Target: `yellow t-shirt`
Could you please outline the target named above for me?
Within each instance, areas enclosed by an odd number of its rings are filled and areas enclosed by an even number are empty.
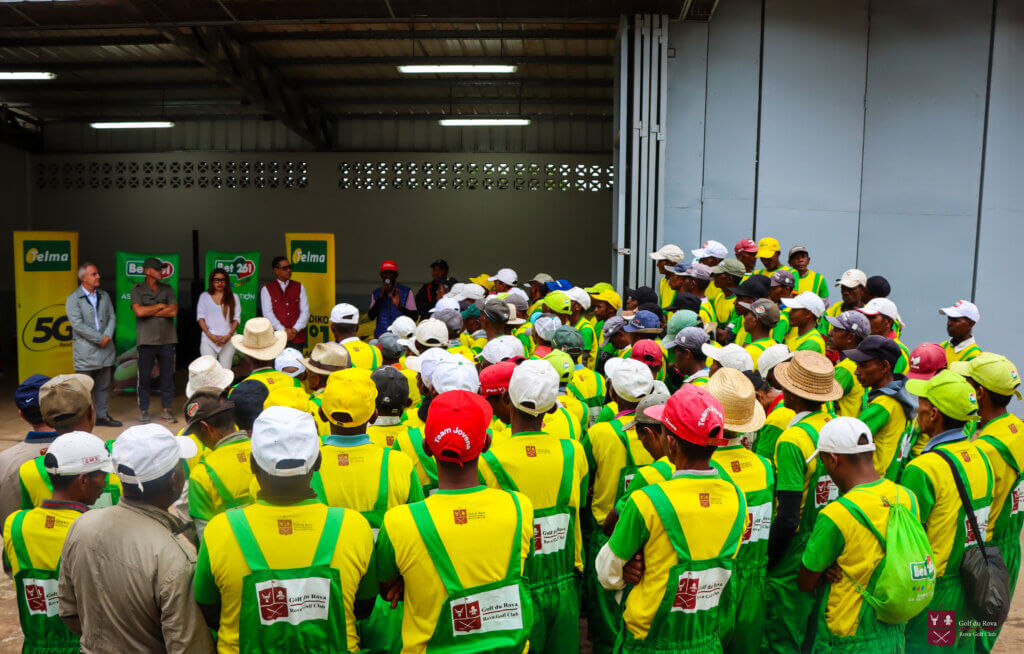
[[[852,359],[844,358],[835,365],[834,377],[843,389],[844,395],[834,403],[837,415],[851,417],[857,417],[863,409],[865,390],[855,375],[856,364]]]
[[[394,444],[399,434],[406,433],[410,427],[402,421],[396,424],[390,425],[369,425],[367,428],[367,434],[373,444],[383,448],[391,448]]]
[[[21,509],[28,509],[41,506],[42,502],[53,497],[53,492],[48,474],[42,464],[43,455],[24,462],[19,468],[18,473],[21,496]],[[107,487],[96,503],[91,508],[102,508],[114,504],[114,493],[119,498],[122,494],[122,484],[117,474],[107,474]]]
[[[508,492],[478,486],[460,490],[440,490],[423,501],[464,589],[504,579],[508,572],[516,521],[515,505]],[[436,626],[442,605],[448,596],[407,505],[401,505],[387,511],[377,545],[378,580],[386,582],[401,576],[404,581],[404,614],[402,626],[403,654],[423,654]],[[521,566],[532,551],[533,539],[533,506],[527,495],[516,493],[522,516],[520,532]]]
[[[1010,524],[1012,516],[1024,510],[1024,486],[1021,482],[1021,475],[1014,466],[1024,466],[1024,421],[1012,414],[1008,413],[991,420],[978,430],[974,443],[986,456],[990,464],[994,478],[993,495],[987,532],[987,540],[1019,537]],[[1011,458],[1008,462],[1006,454]]]
[[[583,445],[588,454],[589,473],[593,481],[592,514],[597,524],[601,526],[615,505],[619,482],[623,469],[627,464],[626,452],[619,437],[610,422],[599,422],[590,428]],[[653,463],[653,458],[636,436],[635,428],[624,431],[636,465],[641,466]],[[627,424],[634,419],[631,413],[620,418],[621,422]],[[624,481],[623,492],[629,485],[631,478]]]
[[[570,392],[566,392],[558,396],[558,402],[576,419],[579,426],[577,434],[581,434],[586,428],[589,422],[589,410],[586,404]]]
[[[253,380],[258,381],[266,386],[269,392],[282,387],[286,388],[291,387],[295,387],[302,388],[302,384],[298,379],[273,369],[266,369],[253,372],[243,381],[248,381]]]
[[[364,342],[358,339],[354,339],[340,343],[348,352],[352,366],[372,371],[381,366],[383,362],[383,358],[379,348]]]
[[[417,382],[418,378],[418,373],[402,365],[398,369],[407,379],[409,386],[409,397],[412,403],[412,406],[418,406],[422,401],[422,395]]]
[[[561,438],[565,438],[578,441],[582,438],[580,422],[578,416],[574,415],[565,407],[559,406],[553,413],[545,414],[543,418],[542,429],[545,432]]]
[[[901,403],[890,395],[877,394],[857,417],[871,429],[876,448],[873,454],[874,467],[880,476],[893,479],[900,465],[893,462],[901,456],[902,437],[909,421]]]
[[[42,506],[25,511],[25,516],[22,523],[22,534],[26,550],[33,568],[45,570],[57,570],[61,555],[62,548],[71,524],[84,513],[84,506],[81,511],[75,504],[60,502],[52,506]],[[12,534],[12,524],[18,512],[14,512],[8,516],[3,527],[4,556],[10,567],[12,576],[16,575],[21,568],[15,552]],[[53,580],[53,592],[57,591],[57,581]]]
[[[785,344],[789,347],[792,352],[800,350],[808,350],[824,354],[826,349],[824,340],[820,333],[817,329],[811,328],[807,333],[802,336],[798,335],[798,329],[794,327],[790,331],[785,340]]]
[[[778,343],[773,339],[769,337],[760,339],[744,346],[744,349],[750,354],[753,361],[754,370],[758,369],[757,365],[760,355],[769,347]],[[737,336],[737,343],[739,341]]]
[[[208,451],[203,461],[191,469],[189,480],[189,514],[194,518],[206,521],[230,508],[211,477],[209,469],[211,467],[233,499],[231,507],[251,502],[250,485],[254,478],[250,465],[251,447],[249,436],[242,432],[238,440],[222,443],[214,449]]]
[[[529,497],[535,510],[554,507],[562,477],[563,461],[562,450],[557,438],[548,434],[531,432],[517,434],[489,449],[521,492]],[[581,499],[586,500],[588,467],[584,450],[578,442],[571,441],[574,452],[571,492],[569,503],[575,514],[574,540],[576,567],[581,573],[583,569],[582,539],[579,512]],[[480,458],[479,473],[484,484],[491,488],[501,488],[486,458]]]
[[[239,651],[239,628],[243,581],[250,571],[225,514],[221,514],[212,519],[204,533],[195,571],[194,592],[196,601],[202,604],[221,604],[217,651],[226,654]],[[326,521],[328,507],[312,498],[297,504],[284,506],[272,505],[262,501],[242,509],[270,569],[290,569],[310,566]],[[373,563],[373,537],[368,523],[358,511],[346,510],[330,566],[339,570],[346,620],[346,651],[353,652],[360,650],[353,608],[355,598],[372,599],[378,591]]]
[[[379,490],[384,449],[370,443],[362,445],[342,447],[326,444],[321,447],[321,464],[319,475],[327,505],[353,509],[361,512],[373,510]],[[422,489],[410,458],[400,451],[392,450],[389,455],[387,475],[388,485],[388,508],[422,499]]]

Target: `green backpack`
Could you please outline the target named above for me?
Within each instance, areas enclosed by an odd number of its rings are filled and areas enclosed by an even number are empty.
[[[897,491],[897,502],[889,507],[889,520],[884,538],[859,507],[845,497],[837,499],[855,518],[875,535],[885,553],[871,591],[863,587],[846,574],[857,590],[874,610],[879,621],[889,624],[905,623],[925,609],[934,595],[936,576],[932,550],[924,529],[911,510],[899,503],[899,491]],[[916,498],[911,493],[911,502],[916,504]]]

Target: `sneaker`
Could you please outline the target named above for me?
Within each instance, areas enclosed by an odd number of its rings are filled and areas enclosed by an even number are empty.
[[[140,417],[140,423],[145,424],[149,423],[151,420],[151,418],[148,411],[142,411]]]
[[[173,424],[178,422],[177,418],[173,414],[170,409],[163,409],[161,414],[161,418],[165,421]]]
[[[96,419],[96,425],[110,427],[119,427],[123,426],[123,423],[107,415]]]

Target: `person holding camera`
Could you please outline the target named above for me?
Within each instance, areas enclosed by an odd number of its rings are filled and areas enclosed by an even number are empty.
[[[397,283],[398,269],[396,262],[392,260],[384,260],[381,265],[379,273],[383,284],[371,292],[371,303],[368,312],[369,317],[377,321],[374,333],[374,338],[379,338],[398,317],[404,315],[416,320],[418,314],[414,295],[409,287]]]

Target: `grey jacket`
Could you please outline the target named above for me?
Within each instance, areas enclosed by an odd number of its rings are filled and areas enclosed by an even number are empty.
[[[101,289],[97,289],[100,330],[96,331],[94,319],[94,310],[80,285],[66,300],[66,311],[73,333],[73,366],[76,371],[85,371],[96,370],[114,365],[116,353],[113,341],[116,321],[114,308],[110,296]],[[105,347],[100,349],[99,345],[105,335],[113,340]]]

